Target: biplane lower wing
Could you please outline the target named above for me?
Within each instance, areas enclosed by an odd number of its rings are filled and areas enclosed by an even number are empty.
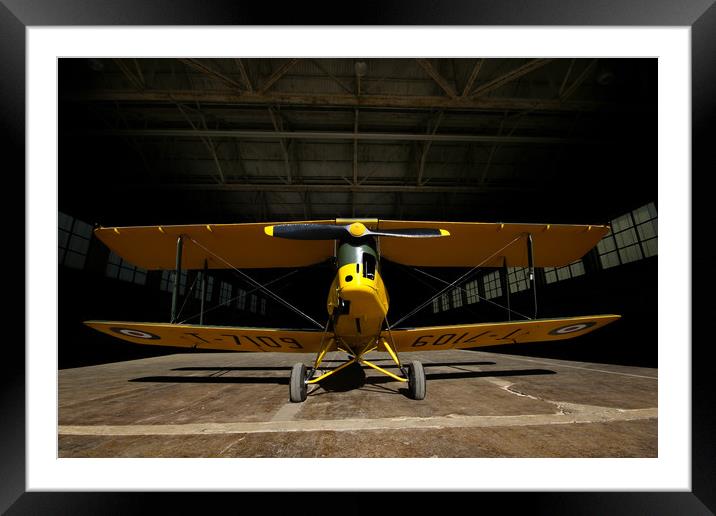
[[[580,336],[599,328],[620,318],[618,315],[598,315],[592,316],[518,321],[430,327],[384,331],[381,336],[389,343],[393,343],[399,352],[422,351],[435,351],[449,349],[462,349],[486,346],[562,340]]]
[[[332,335],[321,331],[294,330],[269,328],[252,328],[173,324],[105,321],[86,321],[86,325],[104,333],[133,343],[187,348],[238,351],[254,351],[296,353],[315,353],[319,351],[323,339],[327,339]]]

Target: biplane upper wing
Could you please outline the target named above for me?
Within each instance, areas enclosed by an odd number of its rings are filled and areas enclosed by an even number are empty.
[[[507,322],[427,327],[383,331],[382,336],[389,343],[393,343],[399,352],[420,351],[433,351],[449,349],[462,349],[486,346],[559,340],[567,339],[583,335],[621,318],[617,315],[596,315],[592,316],[530,320]]]
[[[330,225],[343,224],[355,219],[326,220],[276,223],[223,224],[116,227],[102,227],[95,229],[95,235],[119,256],[136,266],[149,270],[174,269],[176,265],[177,239],[183,235],[182,269],[201,269],[206,265],[209,269],[296,267],[307,266],[322,262],[334,255],[335,245],[332,239],[290,239],[269,237],[272,227],[297,224]],[[435,230],[436,235],[448,235],[438,241],[431,238],[396,238],[380,237],[380,254],[391,261],[414,266],[469,267],[528,266],[527,235],[531,235],[533,242],[533,265],[537,267],[564,266],[580,258],[595,245],[609,230],[608,226],[592,225],[479,223],[447,222],[420,222],[365,219],[365,226],[377,231],[422,230]]]
[[[443,222],[419,222],[379,220],[378,230],[390,229],[431,228],[447,230],[450,234],[438,242],[428,239],[402,239],[380,238],[380,254],[389,260],[406,265],[446,267],[500,267],[504,265],[511,267],[521,267],[528,266],[527,234],[531,234],[533,242],[533,267],[553,267],[567,265],[580,258],[596,245],[609,230],[609,226],[597,225],[534,224]]]
[[[177,238],[183,234],[182,269],[203,269],[205,261],[209,269],[296,267],[307,266],[322,262],[334,255],[334,243],[330,241],[305,241],[280,239],[267,237],[263,229],[274,223],[179,225],[120,227],[102,227],[95,229],[95,235],[114,252],[133,265],[149,270],[174,269],[176,265]],[[309,221],[315,224],[334,224],[333,220]],[[304,224],[308,222],[289,222],[288,224]]]
[[[249,328],[177,324],[105,321],[86,321],[86,325],[104,333],[133,343],[187,348],[238,351],[254,351],[296,353],[317,353],[324,339],[328,339],[332,334],[321,331],[279,329],[273,328]]]

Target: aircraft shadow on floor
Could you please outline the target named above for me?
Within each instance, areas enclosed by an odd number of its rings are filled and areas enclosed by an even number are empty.
[[[289,371],[293,368],[290,366],[231,366],[227,367],[215,366],[192,366],[190,367],[182,367],[170,369],[172,371],[264,371]],[[485,365],[495,365],[495,362],[487,361],[475,361],[471,362],[459,362],[423,363],[424,368],[441,367],[474,366]],[[388,369],[397,369],[396,365],[390,361],[390,364],[381,364],[381,367]],[[344,361],[334,361],[324,360],[322,364],[334,363],[339,364]],[[382,359],[370,361],[374,363],[379,363],[386,360]],[[369,367],[364,365],[363,370]]]
[[[178,383],[227,384],[266,384],[287,385],[289,381],[289,376],[151,376],[130,379],[129,382],[153,383]],[[324,391],[335,392],[343,392],[362,388],[367,385],[373,385],[377,386],[396,381],[391,378],[383,376],[366,376],[367,367],[355,364],[345,368],[341,372],[326,378],[318,384]],[[427,381],[493,377],[508,377],[558,374],[554,371],[546,369],[513,369],[507,370],[477,371],[459,370],[448,372],[425,373]],[[189,367],[173,369],[173,371],[228,371],[261,370],[283,370],[288,368],[282,367],[267,368],[263,367],[225,367]],[[491,365],[495,362],[458,362],[460,363],[443,364],[431,363],[425,367],[469,365]]]

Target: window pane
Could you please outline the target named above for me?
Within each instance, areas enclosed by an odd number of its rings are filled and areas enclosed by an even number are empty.
[[[447,294],[442,294],[441,299],[442,310],[444,311],[450,309],[449,299]]]
[[[501,296],[502,294],[501,286],[499,280],[499,273],[497,272],[487,274],[483,279],[485,287],[485,298],[490,299]]]
[[[649,257],[657,255],[657,238],[654,238],[643,243],[644,250],[645,256]]]
[[[119,267],[116,265],[109,263],[108,262],[106,269],[106,274],[108,277],[115,278],[118,276],[119,271]]]
[[[69,231],[71,230],[73,218],[72,217],[61,212],[58,212],[58,226],[63,229]]]
[[[622,263],[628,263],[642,258],[641,250],[638,245],[634,245],[629,247],[619,250],[619,255],[621,259]]]
[[[58,236],[58,243],[59,247],[63,249],[67,247],[69,239],[69,234],[68,232],[61,229],[59,229]]]
[[[646,240],[657,236],[657,221],[655,220],[637,226],[638,233],[641,240]]]
[[[607,235],[599,242],[597,247],[600,254],[604,254],[605,253],[614,250],[616,246],[615,245],[614,239],[612,235]]]
[[[637,224],[648,220],[657,217],[656,209],[654,203],[649,203],[649,204],[639,208],[633,211],[634,218]]]
[[[632,227],[631,217],[628,213],[613,220],[612,225],[612,232],[616,233],[627,228]]]
[[[570,272],[568,267],[562,267],[557,270],[557,275],[559,280],[563,280],[568,279],[571,277]]]
[[[466,283],[467,297],[467,303],[471,304],[475,303],[479,301],[479,296],[477,279]]]
[[[85,256],[71,251],[67,251],[65,258],[64,265],[74,268],[80,269],[84,268]]]
[[[570,265],[570,269],[572,274],[572,277],[583,275],[585,272],[583,263],[581,260],[578,262]]]
[[[86,254],[88,248],[89,242],[88,240],[75,235],[70,238],[69,248],[73,250],[82,254]]]
[[[439,300],[436,298],[434,298],[432,303],[433,309],[433,313],[438,313],[439,311]]]
[[[555,270],[550,270],[552,271],[547,271],[545,274],[547,283],[553,283],[557,281],[557,276]]]
[[[76,220],[74,225],[73,232],[74,233],[88,239],[91,237],[92,231],[92,226],[86,223],[79,220]]]
[[[133,281],[134,271],[131,269],[121,267],[119,271],[119,276],[117,277],[121,280],[130,282]]]
[[[620,248],[633,244],[637,241],[636,231],[632,228],[623,232],[615,234],[615,238],[618,246]]]
[[[458,288],[454,289],[453,288],[452,295],[453,307],[458,308],[456,307],[460,307],[463,305],[462,300],[462,291]]]
[[[135,283],[143,285],[146,284],[146,273],[144,272],[140,272],[138,269],[135,275],[135,280],[134,278]]]
[[[611,252],[600,256],[601,263],[603,268],[606,269],[620,264],[618,257],[616,252]]]

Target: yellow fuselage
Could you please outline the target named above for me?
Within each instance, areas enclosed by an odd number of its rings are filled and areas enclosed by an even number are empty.
[[[349,252],[343,252],[344,260],[339,257],[337,273],[331,285],[327,302],[327,309],[333,323],[333,329],[338,347],[343,347],[356,354],[360,354],[369,348],[378,344],[378,340],[388,311],[389,299],[384,283],[380,275],[375,251],[362,246],[367,252],[362,252],[358,246],[350,246]],[[343,244],[341,249],[345,250],[351,244]]]

